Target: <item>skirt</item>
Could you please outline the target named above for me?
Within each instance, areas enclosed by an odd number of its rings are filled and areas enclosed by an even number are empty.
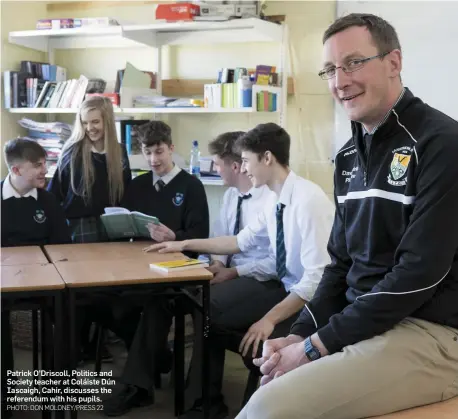
[[[72,242],[75,243],[92,243],[99,242],[108,241],[108,237],[102,222],[99,217],[84,217],[86,218],[69,219],[68,221],[71,232]]]

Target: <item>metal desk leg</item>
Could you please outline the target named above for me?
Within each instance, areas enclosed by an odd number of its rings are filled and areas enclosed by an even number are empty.
[[[63,371],[67,364],[64,360],[64,355],[66,352],[64,346],[64,325],[63,327],[65,314],[63,308],[63,295],[64,291],[60,291],[55,293],[54,300],[54,371]],[[61,410],[55,410],[55,419],[65,419],[65,412]],[[63,393],[63,386],[61,386],[62,391]]]
[[[36,309],[32,310],[32,337],[33,359],[33,369],[34,371],[39,369],[39,364],[38,343],[38,313]]]
[[[209,419],[210,411],[210,405],[209,382],[210,375],[209,366],[209,352],[208,341],[210,321],[209,304],[210,285],[208,281],[202,287],[202,317],[203,321],[202,348],[202,387],[203,407],[204,419]]]
[[[76,331],[76,299],[75,292],[71,289],[69,289],[68,298],[69,296],[69,331],[70,335],[69,339],[70,345],[69,351],[70,355],[70,376],[72,373],[72,371],[76,369],[77,364]],[[77,410],[71,410],[70,415],[70,419],[77,419]]]
[[[178,302],[178,308],[175,314],[175,325],[174,348],[174,369],[175,379],[174,377],[175,385],[175,416],[177,417],[183,413],[184,405],[184,393],[185,389],[184,374],[184,347],[185,341],[184,336],[185,332],[184,321],[184,314]]]
[[[40,308],[41,332],[41,370],[46,371],[52,369],[50,362],[50,356],[52,356],[52,349],[50,352],[50,345],[51,339],[49,335],[51,325],[51,321],[47,305],[48,305],[48,299],[44,299],[42,303]],[[43,403],[42,419],[51,419],[51,411],[47,410],[46,403]]]

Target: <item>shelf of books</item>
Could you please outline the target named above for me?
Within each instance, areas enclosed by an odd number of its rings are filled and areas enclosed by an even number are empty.
[[[185,96],[171,96],[159,94],[156,84],[158,75],[151,71],[141,71],[128,62],[125,69],[114,71],[116,79],[112,88],[106,89],[110,79],[91,79],[83,75],[76,79],[67,79],[67,69],[57,65],[28,61],[21,61],[20,69],[4,71],[4,105],[11,113],[30,114],[48,114],[55,115],[76,113],[84,99],[93,95],[105,96],[111,100],[116,114],[139,115],[145,114],[226,113],[280,112],[282,108],[282,87],[278,86],[280,78],[275,66],[259,65],[252,69],[241,67],[220,69],[215,76],[213,83],[193,83],[198,95],[177,90]]]
[[[132,169],[142,170],[141,155],[132,138],[127,138],[128,126],[143,123],[155,114],[264,114],[270,112],[281,124],[285,121],[286,97],[288,91],[288,80],[284,72],[287,41],[287,27],[253,17],[223,21],[163,22],[159,21],[144,25],[122,25],[108,21],[105,26],[90,25],[78,27],[55,29],[49,19],[43,19],[36,23],[38,30],[9,32],[9,43],[49,53],[47,62],[21,61],[20,67],[3,72],[4,106],[12,114],[22,114],[30,118],[34,115],[46,115],[47,122],[43,123],[24,118],[19,123],[30,132],[28,136],[41,143],[48,150],[49,170],[48,177],[52,177],[63,145],[72,130],[71,125],[53,121],[61,115],[75,115],[84,99],[94,95],[104,96],[112,102],[115,114],[119,141],[126,145]],[[137,48],[141,46],[154,47],[159,61],[161,46],[182,44],[235,43],[238,42],[273,42],[281,44],[279,66],[272,65],[272,57],[267,57],[267,63],[262,63],[252,68],[242,67],[243,63],[236,63],[230,68],[214,68],[214,78],[202,80],[162,80],[162,75],[148,69],[139,69],[126,61],[124,68],[113,68],[111,73],[102,78],[90,78],[82,74],[73,79],[67,78],[70,71],[54,62],[54,49],[96,48]],[[210,186],[220,186],[224,184],[219,177],[201,177],[202,184]]]

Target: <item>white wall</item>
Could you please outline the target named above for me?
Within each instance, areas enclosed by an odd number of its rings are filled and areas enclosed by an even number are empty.
[[[393,25],[398,33],[403,54],[403,70],[401,74],[404,85],[425,102],[454,118],[458,120],[458,84],[456,80],[458,65],[457,45],[458,37],[458,2],[453,1],[338,1],[336,13],[340,16],[350,13],[371,13],[381,16]],[[350,125],[347,117],[340,107],[336,105],[335,114],[335,152],[350,138]]]

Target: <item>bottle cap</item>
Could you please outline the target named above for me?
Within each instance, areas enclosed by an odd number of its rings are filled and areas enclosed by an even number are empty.
[[[197,140],[193,140],[193,143],[192,143],[194,147],[197,147],[198,145],[198,141]]]

